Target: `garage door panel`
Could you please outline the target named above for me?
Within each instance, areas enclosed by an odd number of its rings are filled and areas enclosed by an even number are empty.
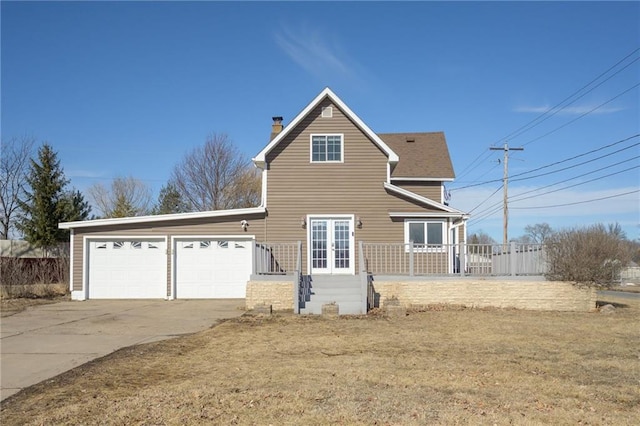
[[[243,240],[239,241],[222,239],[207,238],[196,240],[177,240],[175,244],[175,268],[176,298],[244,298],[246,294],[246,284],[250,277],[252,268],[251,241]]]
[[[89,271],[88,278],[89,298],[97,299],[104,298],[127,299],[154,298],[166,298],[166,272],[167,268],[166,249],[166,243],[162,240],[153,240],[149,241],[133,239],[117,239],[119,240],[93,241],[89,243]]]

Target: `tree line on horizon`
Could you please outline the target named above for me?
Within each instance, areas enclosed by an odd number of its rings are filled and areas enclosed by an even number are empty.
[[[38,247],[50,247],[69,240],[69,231],[58,229],[58,222],[80,221],[89,219],[112,218],[180,213],[259,206],[261,193],[261,175],[252,167],[250,162],[238,149],[226,134],[210,134],[204,144],[188,152],[181,161],[176,164],[167,183],[161,188],[156,203],[152,202],[152,189],[141,180],[131,176],[114,178],[109,184],[95,183],[87,189],[88,201],[82,192],[70,187],[57,153],[49,143],[43,142],[34,154],[36,140],[30,137],[14,138],[2,142],[2,155],[0,159],[0,239],[7,239],[18,234]],[[91,214],[93,206],[99,214]]]

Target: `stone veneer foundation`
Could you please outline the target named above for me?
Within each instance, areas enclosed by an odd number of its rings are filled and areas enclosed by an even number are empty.
[[[440,304],[463,305],[469,307],[482,307],[513,308],[527,310],[556,311],[571,311],[588,312],[596,309],[596,290],[591,288],[580,288],[566,282],[556,282],[537,280],[498,278],[465,278],[461,279],[445,278],[374,277],[374,287],[380,307],[384,307],[385,300],[397,299],[400,305],[406,308]],[[252,280],[247,283],[246,308],[251,311],[257,305],[271,305],[273,310],[293,310],[293,281],[283,280]]]

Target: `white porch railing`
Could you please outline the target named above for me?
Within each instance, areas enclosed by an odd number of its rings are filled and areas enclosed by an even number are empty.
[[[290,275],[300,270],[300,260],[301,242],[274,243],[260,242],[255,242],[255,263],[254,274],[259,275]]]
[[[307,298],[310,293],[310,282],[309,277],[302,274],[302,242],[298,241],[291,243],[278,243],[256,242],[254,248],[254,268],[253,275],[264,276],[284,276],[293,282],[293,289],[294,313],[299,313],[301,305]]]
[[[434,276],[461,275],[515,276],[520,275],[543,275],[547,269],[544,249],[542,245],[529,244],[525,245],[513,243],[505,246],[501,245],[459,244],[427,245],[396,243],[368,243],[362,242],[360,251],[364,264],[364,268],[369,274],[378,275]]]

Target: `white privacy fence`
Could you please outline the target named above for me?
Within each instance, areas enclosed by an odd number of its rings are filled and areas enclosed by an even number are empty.
[[[69,257],[70,249],[69,243],[60,243],[53,247],[46,249],[37,247],[27,241],[21,240],[0,240],[0,257],[23,258]]]

